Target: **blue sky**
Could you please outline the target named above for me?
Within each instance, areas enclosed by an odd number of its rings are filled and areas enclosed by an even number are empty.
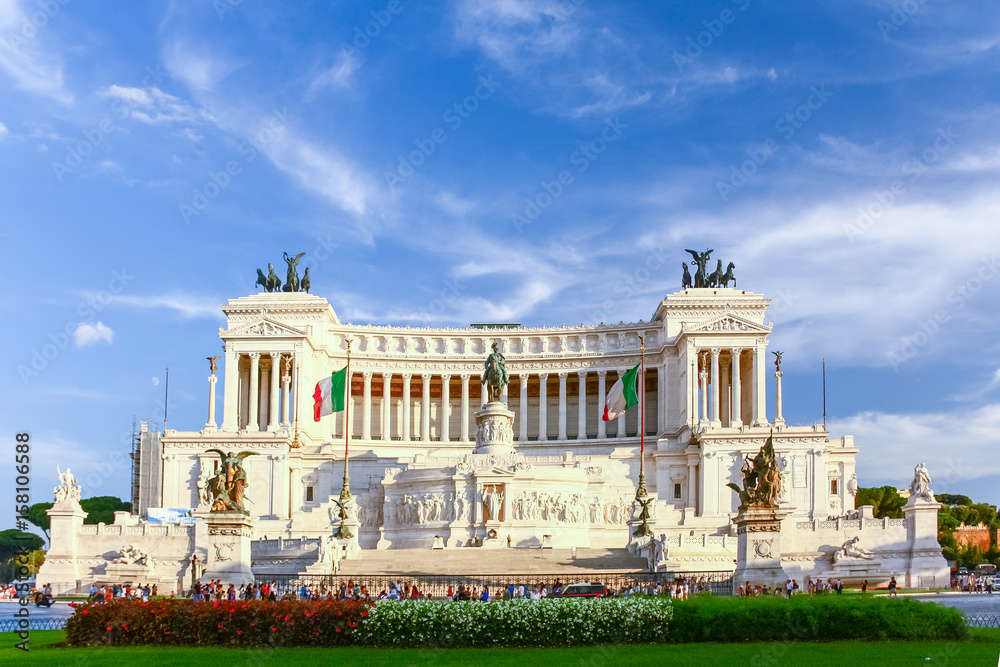
[[[491,319],[550,325],[648,319],[661,296],[677,289],[684,247],[707,248],[736,265],[737,285],[772,297],[773,349],[785,350],[785,417],[794,424],[822,420],[820,360],[827,359],[829,423],[834,435],[857,435],[861,485],[907,485],[917,462],[926,462],[939,490],[1000,503],[1000,346],[997,339],[1000,131],[997,55],[1000,27],[989,3],[849,2],[768,5],[754,0],[721,3],[524,1],[314,3],[202,2],[116,3],[2,0],[0,4],[0,255],[9,281],[2,307],[5,356],[0,438],[28,430],[34,442],[36,500],[49,500],[58,462],[90,481],[83,493],[128,496],[128,464],[120,462],[134,415],[162,420],[163,368],[170,366],[170,428],[197,429],[205,422],[205,357],[219,353],[220,303],[252,292],[256,268],[303,250],[315,293],[327,297],[344,322],[452,326]]]

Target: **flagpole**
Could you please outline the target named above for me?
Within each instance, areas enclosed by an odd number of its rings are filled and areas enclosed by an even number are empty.
[[[638,486],[636,494],[636,500],[641,508],[640,516],[641,522],[633,534],[637,537],[651,536],[653,532],[648,523],[649,515],[649,505],[650,501],[646,487],[644,470],[645,408],[645,382],[644,355],[645,349],[644,336],[639,336],[641,358],[640,363],[640,422],[639,426],[640,434],[640,466]]]
[[[333,536],[344,539],[350,539],[354,537],[345,523],[348,518],[347,508],[352,498],[349,483],[349,444],[351,427],[350,416],[352,378],[350,368],[350,355],[352,339],[347,338],[347,354],[345,404],[345,451],[344,474],[339,506],[341,523]]]

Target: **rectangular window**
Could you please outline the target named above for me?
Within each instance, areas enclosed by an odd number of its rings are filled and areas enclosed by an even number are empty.
[[[830,495],[838,495],[838,480],[832,479],[830,482]]]
[[[306,489],[306,502],[312,502],[313,500],[313,487],[311,486],[307,486]]]
[[[680,499],[681,497],[681,484],[679,483],[675,483],[674,486],[674,499]]]

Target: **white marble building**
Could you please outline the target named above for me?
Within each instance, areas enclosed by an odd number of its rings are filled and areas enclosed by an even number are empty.
[[[518,547],[539,546],[547,534],[556,546],[623,547],[629,542],[628,517],[639,469],[639,407],[610,422],[601,421],[606,393],[620,373],[640,362],[640,335],[645,341],[645,465],[648,491],[657,498],[654,529],[669,547],[660,565],[676,570],[733,569],[736,548],[732,521],[739,499],[725,484],[739,481],[744,456],[756,454],[770,433],[782,467],[785,545],[800,561],[811,553],[818,564],[841,546],[843,531],[826,537],[827,528],[854,510],[856,446],[851,435],[834,439],[820,426],[786,426],[778,400],[769,414],[769,383],[781,382],[768,352],[771,324],[763,324],[770,301],[761,295],[730,288],[699,288],[669,294],[655,307],[650,321],[589,326],[489,328],[424,328],[343,324],[327,299],[304,293],[263,293],[231,300],[222,307],[229,321],[218,333],[225,345],[222,375],[209,377],[208,423],[198,431],[167,430],[161,438],[143,438],[141,460],[159,459],[162,465],[141,476],[139,508],[204,508],[203,488],[219,459],[207,449],[257,452],[244,461],[249,476],[248,507],[255,521],[255,538],[295,540],[330,534],[332,501],[340,495],[344,461],[344,412],[313,421],[311,395],[318,379],[344,367],[351,339],[350,480],[359,507],[361,559],[364,549],[430,548],[436,535],[443,535],[447,549],[467,545],[492,527]],[[515,459],[465,466],[476,440],[475,413],[484,402],[479,376],[492,342],[499,341],[511,379],[504,401],[512,412]],[[877,540],[887,552],[907,554],[906,535]],[[502,509],[488,517],[483,494],[503,490]],[[221,415],[215,410],[218,377],[222,377]],[[276,562],[262,556],[259,565],[273,568]]]

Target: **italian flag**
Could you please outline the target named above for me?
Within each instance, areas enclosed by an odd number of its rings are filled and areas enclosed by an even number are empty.
[[[615,419],[629,408],[638,404],[638,380],[640,364],[637,365],[623,374],[611,388],[607,396],[605,408],[602,419],[607,422]]]
[[[344,410],[346,401],[347,375],[346,367],[328,377],[321,379],[316,385],[313,396],[314,400],[314,421],[319,422],[323,416]]]

